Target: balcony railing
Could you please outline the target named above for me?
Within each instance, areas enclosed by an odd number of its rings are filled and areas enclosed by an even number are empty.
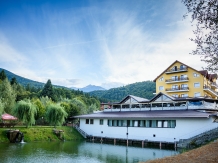
[[[179,77],[181,78],[168,79],[165,80],[166,83],[175,82],[179,82],[188,81],[190,79],[187,77]]]
[[[167,88],[166,91],[174,92],[185,91],[189,91],[189,87],[181,87],[179,88]]]
[[[207,86],[204,86],[203,89],[206,90],[207,90],[211,93],[216,96],[218,96],[218,93],[214,90]]]
[[[183,67],[181,68],[177,68],[169,69],[165,72],[168,73],[181,72],[187,71],[188,68],[187,67]]]
[[[214,82],[212,82],[211,85],[213,87],[218,88],[218,85]]]

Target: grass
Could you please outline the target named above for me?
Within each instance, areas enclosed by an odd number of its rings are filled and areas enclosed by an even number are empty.
[[[35,126],[27,128],[22,126],[16,126],[13,128],[0,128],[0,143],[3,142],[9,142],[9,141],[6,135],[8,129],[17,129],[24,134],[24,141],[26,142],[45,141],[60,141],[59,139],[53,132],[54,127],[48,126]],[[58,130],[63,130],[64,132],[64,138],[66,141],[77,140],[82,140],[83,138],[74,128],[65,126],[55,128]]]

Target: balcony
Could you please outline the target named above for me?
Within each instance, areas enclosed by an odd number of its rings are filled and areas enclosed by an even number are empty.
[[[181,78],[167,79],[164,81],[168,84],[169,83],[176,83],[181,82],[185,82],[189,81],[189,78],[187,77],[183,77]]]
[[[185,92],[189,91],[189,87],[182,87],[180,88],[168,88],[164,91],[169,92]]]
[[[213,89],[218,89],[218,85],[214,82],[213,83],[212,81],[211,86]]]
[[[203,90],[212,95],[216,97],[218,97],[218,93],[214,90],[207,86],[205,86],[204,85]]]
[[[182,67],[184,68],[178,68],[168,69],[165,73],[167,74],[180,72],[184,72],[188,71],[188,68],[186,67]]]

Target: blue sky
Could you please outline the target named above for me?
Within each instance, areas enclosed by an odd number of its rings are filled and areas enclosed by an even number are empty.
[[[109,0],[83,0],[26,0],[0,0],[0,67],[8,70],[21,76],[41,82],[45,82],[49,79],[55,84],[70,87],[83,87],[89,84],[101,86],[107,89],[137,82],[152,80],[157,76],[173,62],[177,59],[196,69],[201,69],[204,65],[199,56],[193,56],[189,54],[196,47],[188,38],[193,37],[191,24],[188,18],[183,21],[183,15],[186,11],[186,9],[180,0]]]

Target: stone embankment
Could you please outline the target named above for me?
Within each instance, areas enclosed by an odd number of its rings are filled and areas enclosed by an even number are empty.
[[[203,145],[206,144],[211,141],[218,138],[218,128],[216,128],[211,130],[210,130],[196,136],[192,137],[188,139],[182,139],[178,142],[177,147],[182,148],[190,148]]]

